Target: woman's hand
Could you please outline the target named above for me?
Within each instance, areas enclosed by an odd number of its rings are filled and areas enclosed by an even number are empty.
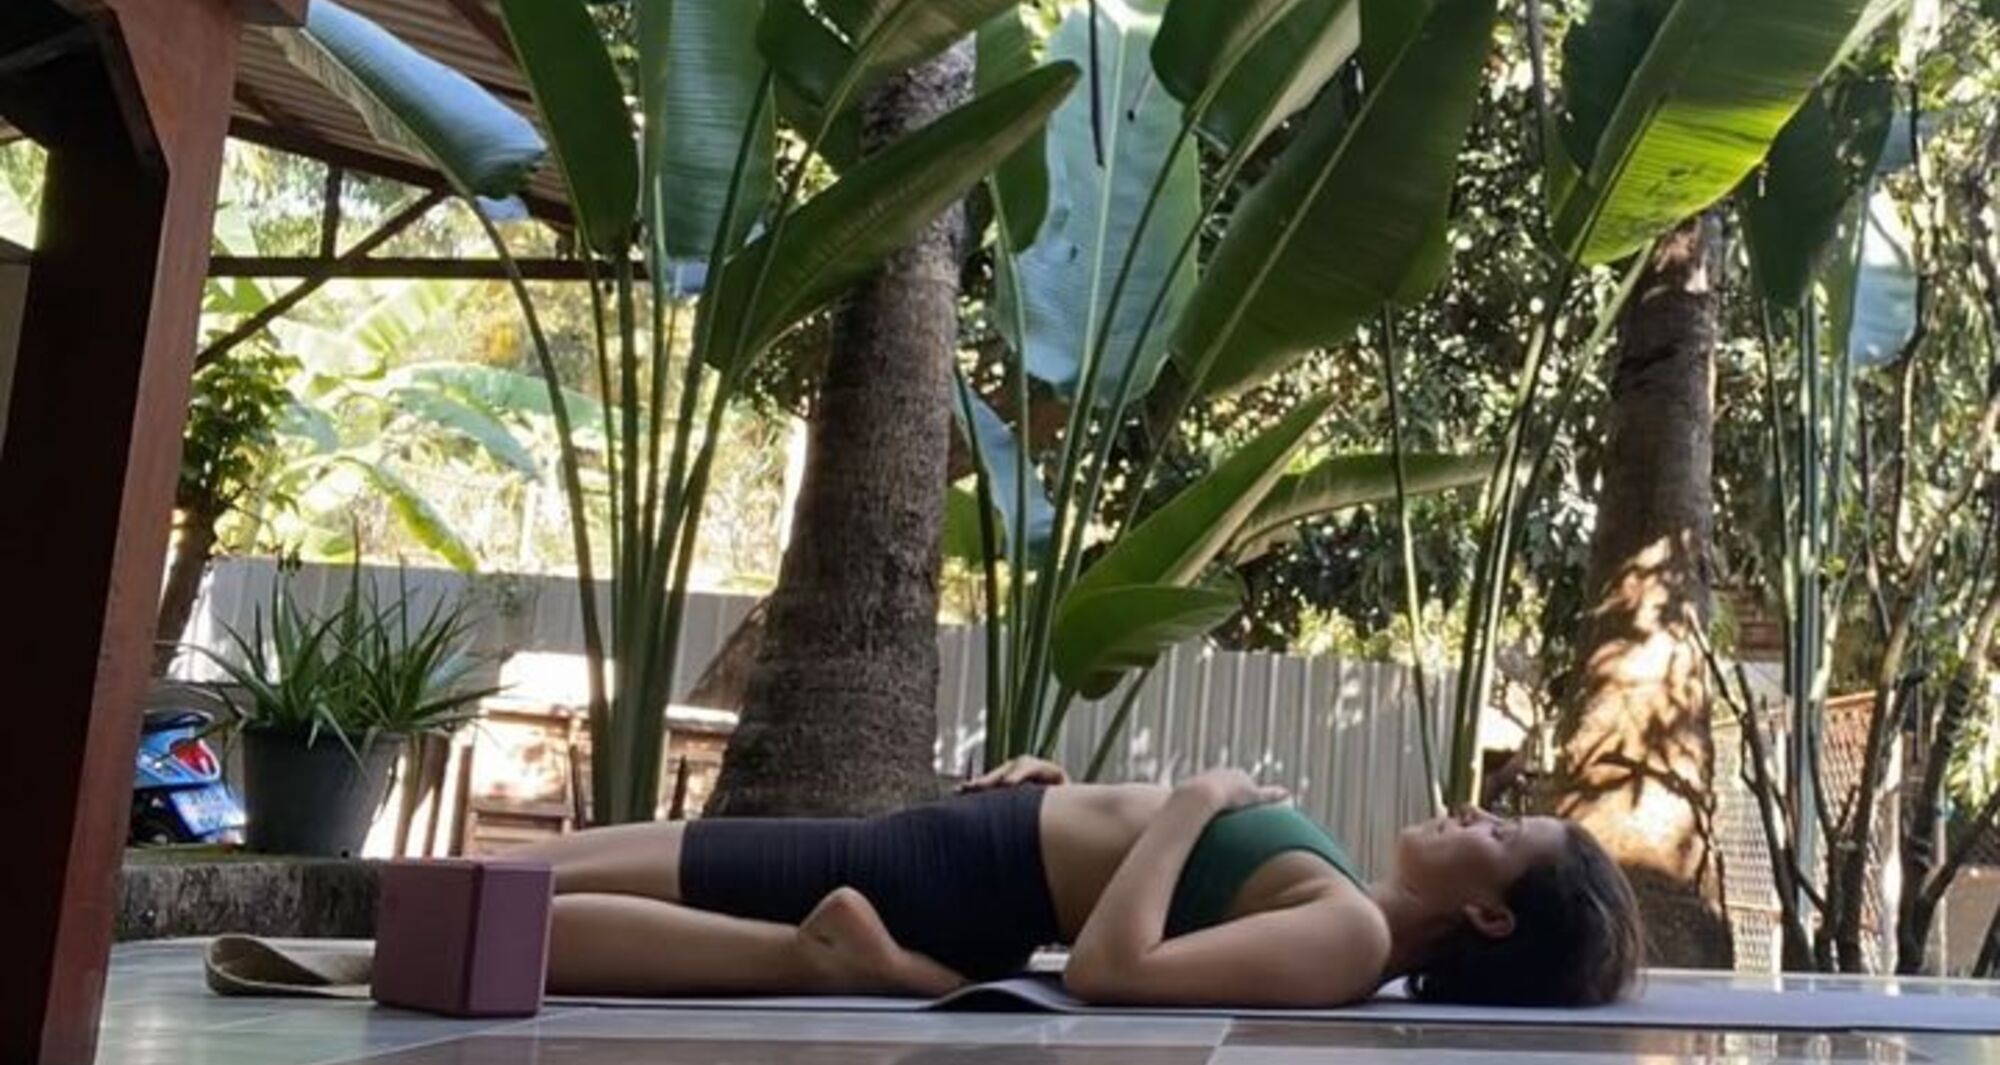
[[[1244,808],[1281,802],[1290,797],[1284,787],[1260,785],[1247,773],[1239,769],[1224,768],[1206,771],[1179,784],[1175,792],[1197,797],[1218,813]]]
[[[965,793],[1035,784],[1057,786],[1069,783],[1066,772],[1060,765],[1032,756],[1021,756],[1010,760],[994,770],[958,786],[957,792]]]

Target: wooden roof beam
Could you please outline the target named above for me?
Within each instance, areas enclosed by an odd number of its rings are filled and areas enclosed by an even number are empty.
[[[303,132],[301,123],[289,122],[283,126],[249,121],[239,118],[231,123],[230,136],[276,150],[314,158],[349,171],[400,182],[427,189],[449,189],[449,183],[435,170],[406,160],[338,145]],[[520,197],[534,218],[566,229],[574,224],[574,216],[566,203],[527,191]],[[256,105],[245,100],[253,110],[258,110]]]
[[[484,5],[483,0],[446,0],[463,21],[495,48],[499,55],[511,63],[516,59],[510,36],[503,22]]]
[[[206,346],[196,356],[195,367],[197,371],[209,365],[295,307],[333,278],[339,263],[364,259],[368,254],[408,228],[451,195],[443,190],[434,189],[386,220],[338,259],[324,260],[298,284],[246,319],[227,334]],[[214,260],[210,259],[210,270],[214,270]]]
[[[401,257],[387,256],[330,260],[307,256],[217,256],[212,257],[210,276],[218,278],[247,278],[268,279],[325,277],[347,279],[400,280],[509,280],[506,262],[496,258]],[[519,258],[513,260],[525,281],[587,282],[592,276],[592,266],[581,259]],[[635,261],[633,268],[635,278],[646,278],[645,264]],[[601,278],[609,268],[601,266],[595,268]]]
[[[244,22],[250,24],[281,26],[299,26],[304,24],[310,0],[230,0],[238,16]]]
[[[87,24],[78,24],[48,36],[38,39],[0,55],[0,79],[26,73],[66,54],[91,47],[95,40],[94,31]]]

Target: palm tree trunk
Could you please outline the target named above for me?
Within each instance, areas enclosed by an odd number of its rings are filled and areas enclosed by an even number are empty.
[[[153,676],[164,676],[179,652],[179,647],[218,539],[217,529],[221,508],[198,502],[184,508],[157,616]]]
[[[1652,965],[1728,967],[1734,959],[1730,928],[1722,907],[1719,857],[1710,833],[1714,755],[1710,727],[1710,698],[1701,643],[1710,614],[1714,355],[1718,334],[1719,295],[1714,285],[1722,242],[1716,221],[1704,216],[1681,227],[1661,243],[1621,321],[1589,582],[1594,609],[1584,621],[1579,646],[1579,684],[1563,725],[1558,811],[1590,827],[1631,878],[1652,935]]]
[[[837,317],[833,344],[813,419],[806,469],[791,540],[769,608],[766,633],[708,813],[726,816],[864,815],[936,796],[939,781],[932,768],[938,664],[936,641],[945,480],[951,433],[952,360],[957,349],[962,209],[954,207],[854,293]],[[970,86],[970,50],[962,46],[890,82],[864,104],[864,150],[873,151],[934,119],[965,98]]]

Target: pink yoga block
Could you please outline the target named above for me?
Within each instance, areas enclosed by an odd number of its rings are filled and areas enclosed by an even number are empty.
[[[384,867],[380,878],[372,995],[380,1004],[463,1017],[533,1016],[541,1007],[546,976],[553,877],[547,863],[455,860],[393,861]]]

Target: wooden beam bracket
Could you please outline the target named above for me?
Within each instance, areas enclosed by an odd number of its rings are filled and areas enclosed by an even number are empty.
[[[206,367],[295,307],[334,277],[334,271],[341,262],[363,259],[373,250],[407,229],[449,196],[443,191],[433,190],[385,221],[338,260],[316,260],[318,266],[299,284],[276,298],[262,309],[251,315],[227,334],[206,346],[195,358],[195,371]],[[213,273],[215,258],[211,258],[211,276],[218,276]]]
[[[55,59],[89,47],[94,42],[94,32],[88,24],[77,24],[54,34],[26,44],[0,55],[0,79],[23,75]]]
[[[509,280],[506,263],[497,258],[377,257],[328,259],[319,257],[216,256],[211,260],[211,278],[304,278],[392,280]],[[590,266],[579,258],[516,258],[515,263],[526,281],[590,281]],[[633,262],[634,277],[643,280],[648,276],[643,262]],[[599,277],[608,276],[608,267],[598,267]]]
[[[299,26],[304,24],[310,0],[231,0],[232,6],[242,21],[249,24],[280,26]]]
[[[322,215],[320,222],[319,256],[324,259],[331,259],[337,256],[340,224],[342,220],[342,205],[341,200],[344,184],[344,170],[336,164],[329,164],[323,189]]]

